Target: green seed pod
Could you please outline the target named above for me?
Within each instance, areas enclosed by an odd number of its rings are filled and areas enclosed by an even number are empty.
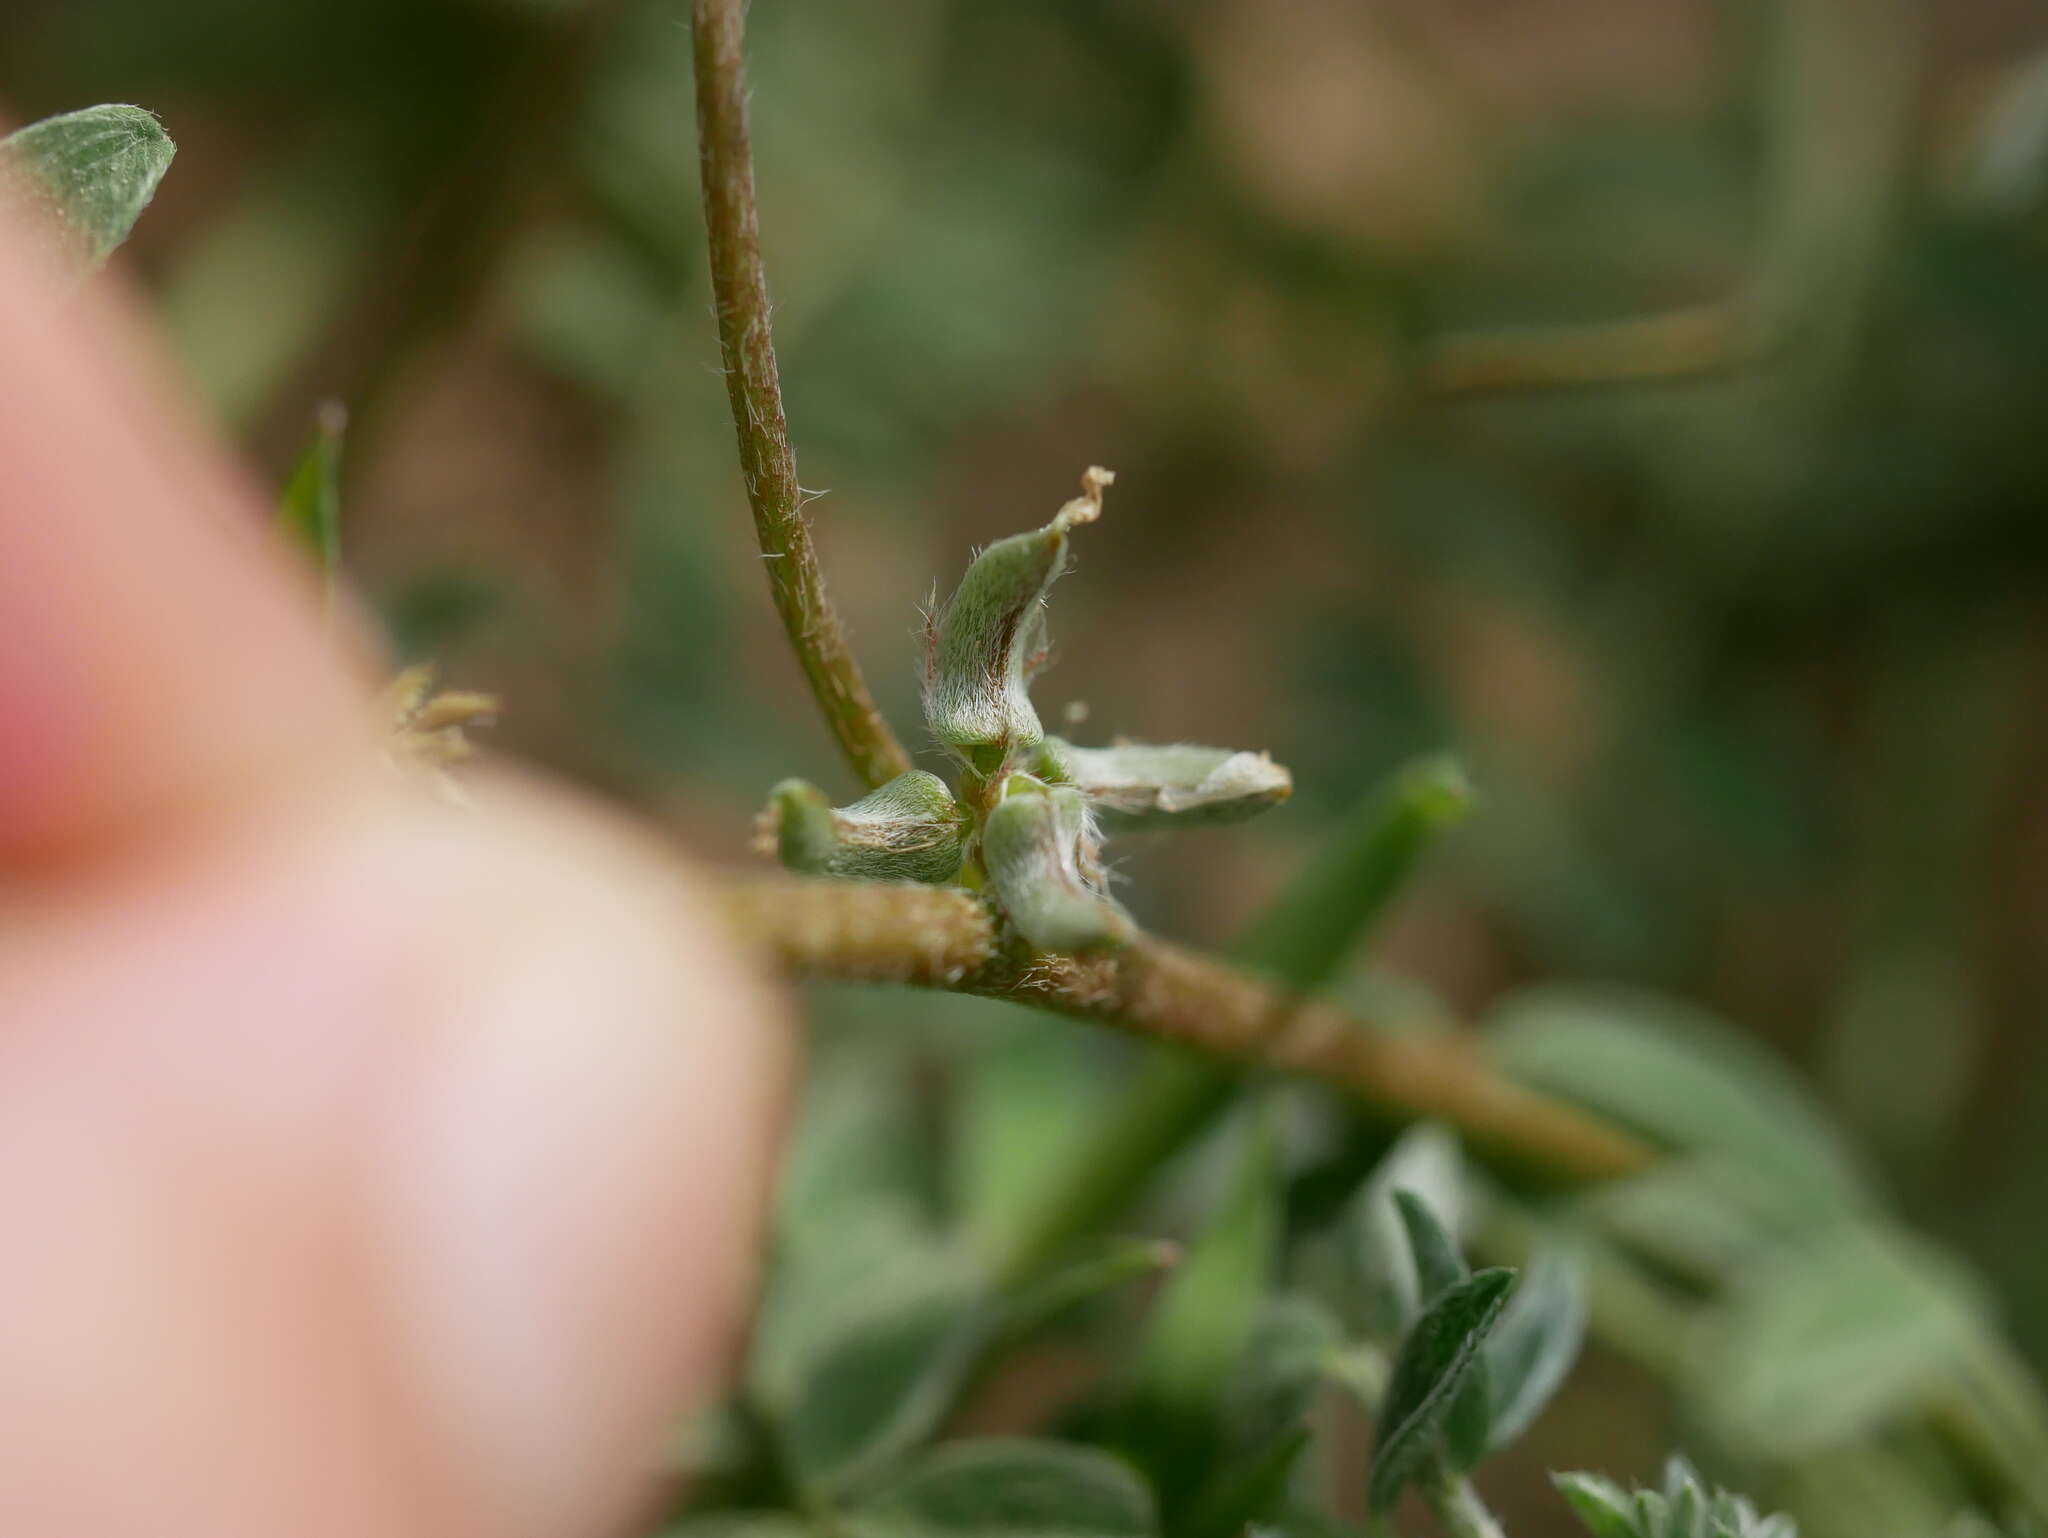
[[[941,779],[924,771],[909,771],[846,808],[832,809],[825,794],[803,780],[785,780],[774,788],[763,826],[783,864],[794,871],[852,879],[946,883],[957,873],[962,860],[966,817]]]
[[[1223,825],[1244,821],[1288,799],[1292,792],[1291,774],[1264,754],[1188,745],[1157,746],[1124,742],[1102,749],[1083,749],[1049,736],[1040,747],[1033,763],[1045,775],[1075,785],[1085,793],[1105,832],[1136,832]]]
[[[1085,796],[1071,786],[1052,786],[1019,774],[1006,781],[1003,797],[988,814],[982,832],[982,860],[992,886],[1009,920],[1030,944],[1045,952],[1071,952],[1126,943],[1137,931],[1127,912],[1102,893],[1097,839]]]
[[[1067,565],[1069,529],[1100,516],[1102,490],[1114,477],[1096,467],[1083,476],[1084,496],[1068,503],[1044,529],[1006,538],[986,548],[973,560],[954,596],[934,618],[929,630],[924,697],[927,725],[938,742],[985,776],[996,775],[1016,751],[1036,747],[1045,735],[1029,696],[1029,685],[1045,658],[1044,597]]]

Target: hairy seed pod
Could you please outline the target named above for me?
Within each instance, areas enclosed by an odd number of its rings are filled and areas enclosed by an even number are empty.
[[[984,776],[994,776],[1019,752],[1042,742],[1043,730],[1029,696],[1029,684],[1047,654],[1043,600],[1067,564],[1069,530],[1100,515],[1102,490],[1114,477],[1095,467],[1083,478],[1084,496],[1068,503],[1047,527],[991,544],[973,560],[953,597],[933,619],[928,638],[924,706],[928,726],[936,740]]]
[[[987,815],[982,834],[982,860],[996,895],[1013,926],[1034,948],[1050,952],[1071,952],[1126,943],[1136,935],[1136,927],[1126,912],[1102,892],[1096,835],[1085,797],[1071,786],[1049,785],[1028,776],[1014,775],[1004,783],[1003,796]]]
[[[824,793],[801,779],[784,780],[773,789],[763,826],[783,864],[794,871],[852,879],[943,884],[957,874],[962,858],[967,818],[942,780],[922,770],[903,774],[848,807],[833,809]]]
[[[1189,745],[1118,744],[1098,749],[1081,748],[1049,736],[1036,753],[1033,764],[1046,775],[1082,789],[1105,832],[1137,832],[1224,825],[1244,821],[1287,800],[1293,789],[1290,773],[1265,754]]]

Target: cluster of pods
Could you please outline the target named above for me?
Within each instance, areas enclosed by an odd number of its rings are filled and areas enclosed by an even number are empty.
[[[1071,531],[1099,517],[1110,472],[1090,469],[1082,493],[1043,528],[1001,540],[976,555],[952,598],[934,613],[928,628],[923,698],[926,727],[959,771],[954,787],[924,769],[907,772],[847,807],[834,808],[818,788],[794,778],[775,786],[765,822],[782,862],[796,871],[851,879],[964,885],[986,890],[1023,943],[1044,952],[1075,952],[1125,943],[1137,932],[1130,916],[1107,892],[1100,850],[1104,835],[1218,825],[1242,821],[1287,799],[1293,786],[1288,772],[1264,754],[1188,745],[1115,744],[1087,749],[1047,734],[1031,701],[1031,684],[1048,656],[1045,598],[1067,565]]]

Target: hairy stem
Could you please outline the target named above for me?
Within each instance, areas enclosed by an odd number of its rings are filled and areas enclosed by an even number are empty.
[[[873,701],[826,589],[803,507],[786,421],[771,333],[771,312],[760,248],[754,176],[746,120],[746,82],[743,49],[744,0],[696,0],[693,6],[695,82],[703,198],[719,333],[743,476],[774,602],[819,707],[853,770],[868,787],[878,787],[910,768],[910,760]]]
[[[948,888],[771,877],[734,881],[724,889],[728,908],[742,931],[795,972],[822,978],[906,984],[1007,999],[1098,1023],[1239,1066],[1268,1068],[1318,1080],[1394,1121],[1436,1118],[1458,1129],[1474,1150],[1554,1180],[1584,1182],[1620,1177],[1648,1166],[1654,1151],[1630,1134],[1504,1079],[1466,1039],[1378,1028],[1337,1008],[1220,962],[1147,937],[1117,952],[1085,957],[1045,956],[1021,959],[1004,943],[991,910],[973,894]]]

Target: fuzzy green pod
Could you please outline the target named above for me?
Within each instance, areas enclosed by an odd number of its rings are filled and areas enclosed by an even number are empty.
[[[1136,927],[1126,912],[1103,893],[1097,853],[1098,841],[1086,798],[1072,786],[1049,785],[1023,774],[1006,781],[1003,796],[987,815],[982,832],[982,860],[993,889],[1010,921],[1032,946],[1047,952],[1071,952],[1126,943],[1136,935]]]
[[[909,771],[847,807],[834,809],[823,792],[801,779],[784,780],[773,789],[764,825],[784,866],[799,872],[853,879],[941,884],[954,877],[962,861],[966,817],[941,779],[924,771]]]
[[[1070,529],[1100,516],[1102,490],[1114,479],[1110,472],[1092,467],[1083,478],[1084,495],[1068,503],[1047,527],[990,544],[973,560],[953,597],[934,618],[928,634],[924,697],[925,718],[934,738],[984,776],[994,776],[1018,750],[1029,750],[1043,741],[1043,729],[1029,696],[1030,684],[1046,653],[1044,597],[1067,565]]]
[[[1081,748],[1054,737],[1045,739],[1034,761],[1045,775],[1076,785],[1088,798],[1105,832],[1137,832],[1240,823],[1289,799],[1293,787],[1290,773],[1266,754],[1198,746],[1118,743],[1106,748]]]

